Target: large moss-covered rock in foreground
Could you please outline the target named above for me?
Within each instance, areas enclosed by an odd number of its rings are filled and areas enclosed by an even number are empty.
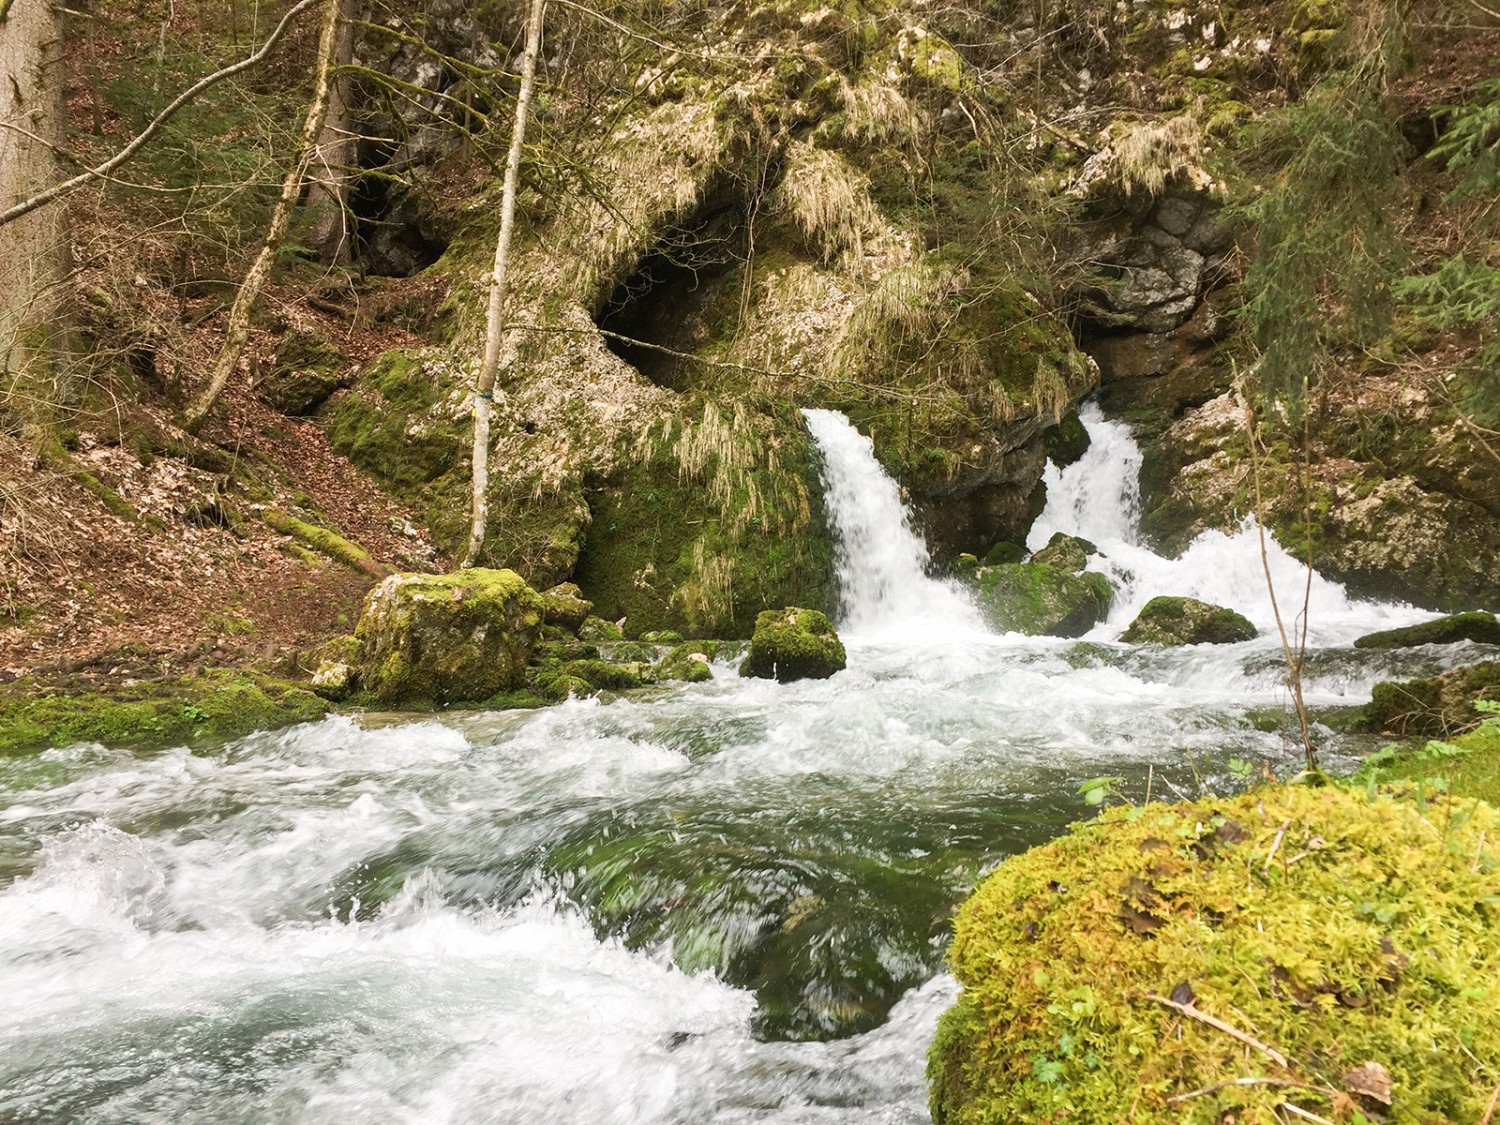
[[[1366,709],[1366,727],[1373,731],[1395,735],[1448,736],[1472,727],[1481,718],[1472,705],[1479,699],[1500,700],[1500,662],[1491,661],[1457,668],[1430,678],[1376,683],[1372,690],[1372,702]]]
[[[1466,640],[1484,644],[1500,645],[1500,621],[1494,614],[1485,612],[1467,612],[1439,618],[1411,626],[1367,634],[1355,640],[1355,648],[1390,649],[1432,644],[1451,644]]]
[[[1081,636],[1106,617],[1113,599],[1113,588],[1103,575],[1095,573],[1075,574],[1066,569],[1043,562],[1031,562],[979,568],[974,580],[980,606],[995,627],[1004,631],[1065,637]]]
[[[958,918],[949,958],[964,991],[941,1021],[928,1062],[935,1125],[1011,1122],[1264,1123],[1295,1119],[1281,1104],[1330,1120],[1475,1121],[1483,1115],[1500,1061],[1500,909],[1500,815],[1473,800],[1428,803],[1425,818],[1414,805],[1338,788],[1276,787],[1229,799],[1116,810],[1056,841],[1008,860],[971,896]],[[1232,1035],[1203,1022],[1199,1014],[1235,1029]],[[1274,1083],[1237,1085],[1246,1076],[1268,1077]]]
[[[1164,596],[1151,598],[1120,638],[1127,643],[1165,645],[1170,646],[1194,644],[1228,644],[1254,639],[1258,634],[1254,624],[1234,610],[1189,598]]]
[[[826,678],[846,667],[846,654],[842,643],[825,615],[819,611],[789,607],[781,610],[765,611],[758,615],[749,651],[739,669],[740,676],[776,679],[783,683],[806,678]]]
[[[357,630],[361,683],[376,699],[385,704],[443,703],[484,700],[500,692],[516,691],[524,685],[526,665],[543,622],[544,602],[514,571],[475,568],[444,575],[406,573],[389,576],[370,592]]]

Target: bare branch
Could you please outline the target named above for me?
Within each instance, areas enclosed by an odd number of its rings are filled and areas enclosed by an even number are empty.
[[[211,87],[256,65],[268,56],[296,17],[315,4],[318,0],[300,0],[285,15],[258,51],[235,63],[206,76],[182,93],[167,106],[130,142],[112,157],[98,165],[14,205],[0,214],[0,226],[10,223],[97,179],[104,178],[132,158],[179,110]],[[4,18],[4,8],[0,8],[0,18]],[[7,0],[0,0],[8,8]]]

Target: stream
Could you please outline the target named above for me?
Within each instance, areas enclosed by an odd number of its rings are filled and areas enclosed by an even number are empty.
[[[704,685],[671,685],[532,711],[343,717],[239,740],[213,753],[133,753],[87,744],[0,763],[0,1123],[667,1123],[925,1123],[924,1055],[938,1016],[956,994],[942,962],[953,909],[988,868],[1090,813],[1076,791],[1086,778],[1115,775],[1129,797],[1235,789],[1234,759],[1287,776],[1300,764],[1255,531],[1204,535],[1178,561],[1156,557],[1134,534],[1136,448],[1124,426],[1085,412],[1093,443],[1083,462],[1047,475],[1049,502],[1029,546],[1062,529],[1095,541],[1120,592],[1110,618],[1080,642],[991,634],[962,590],[925,574],[926,554],[868,443],[839,414],[807,412],[826,463],[828,509],[839,536],[845,673],[787,685],[738,678],[727,660]],[[1352,601],[1336,583],[1313,579],[1306,695],[1316,709],[1364,703],[1375,680],[1427,674],[1477,658],[1471,645],[1356,654],[1354,636],[1432,616],[1407,607]],[[1241,610],[1264,632],[1255,642],[1171,650],[1123,646],[1114,639],[1153,594],[1192,595]],[[1328,766],[1346,769],[1374,743],[1319,727]],[[1283,602],[1300,608],[1304,569],[1270,544]]]

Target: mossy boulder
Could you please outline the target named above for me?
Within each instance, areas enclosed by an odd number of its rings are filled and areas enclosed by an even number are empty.
[[[1113,600],[1114,591],[1108,580],[1099,573],[1076,574],[1044,562],[1031,562],[984,567],[976,572],[974,580],[980,606],[995,627],[1004,631],[1065,637],[1079,637],[1106,617]]]
[[[357,689],[359,678],[358,670],[359,640],[353,634],[335,638],[319,647],[313,654],[314,671],[311,680],[312,689],[323,698],[336,702],[344,700]]]
[[[321,718],[328,712],[328,704],[302,684],[222,668],[187,677],[104,687],[27,679],[0,688],[0,755],[12,755],[91,741],[124,748],[208,744],[243,735]]]
[[[360,643],[359,668],[363,685],[379,702],[390,705],[478,701],[523,687],[527,662],[542,625],[545,608],[542,597],[512,571],[474,568],[444,575],[406,573],[389,576],[371,591],[355,633]]]
[[[1081,459],[1091,445],[1091,437],[1076,411],[1066,415],[1058,425],[1050,427],[1042,433],[1049,459],[1061,468],[1068,467]]]
[[[659,680],[677,680],[692,683],[703,682],[713,679],[710,663],[718,655],[719,643],[711,640],[687,642],[677,646],[657,664],[657,673]]]
[[[272,408],[290,416],[304,416],[314,413],[337,390],[350,384],[353,377],[348,361],[337,346],[319,333],[302,330],[294,330],[284,335],[278,344],[273,365],[268,374],[255,385],[255,395]]]
[[[595,616],[587,616],[578,629],[578,635],[582,640],[594,642],[616,642],[625,640],[623,629],[617,624]]]
[[[981,563],[986,566],[994,566],[1022,562],[1026,556],[1026,551],[1021,545],[1007,540],[1001,540],[993,544],[984,557]]]
[[[1372,689],[1372,701],[1365,710],[1367,729],[1387,734],[1421,736],[1448,736],[1474,726],[1480,717],[1472,705],[1479,699],[1500,700],[1500,662],[1491,661],[1462,667],[1425,679],[1377,682]]]
[[[545,622],[576,634],[593,610],[593,603],[584,598],[577,584],[569,582],[556,585],[542,592]]]
[[[1367,634],[1355,640],[1354,647],[1382,650],[1432,644],[1451,644],[1466,640],[1483,644],[1500,645],[1500,621],[1494,614],[1485,612],[1466,612],[1443,617],[1411,626]]]
[[[1500,1056],[1500,907],[1496,907],[1500,815],[1474,800],[1429,801],[1425,817],[1414,804],[1337,787],[1284,787],[1192,804],[1114,810],[1058,840],[1005,861],[968,900],[957,919],[949,961],[964,991],[941,1020],[928,1060],[934,1125],[1053,1121],[1163,1123],[1273,1123],[1284,1103],[1322,1120],[1476,1121],[1486,1110]]]
[[[1255,638],[1259,633],[1249,620],[1234,610],[1189,598],[1160,596],[1149,600],[1120,638],[1126,643],[1169,645],[1237,643]]]
[[[1048,565],[1072,573],[1081,573],[1085,568],[1090,555],[1097,553],[1098,547],[1088,540],[1057,531],[1050,539],[1047,544],[1033,555],[1031,561]]]
[[[781,610],[764,611],[758,615],[749,651],[739,668],[739,675],[749,677],[774,678],[783,683],[806,678],[826,678],[846,667],[845,649],[827,617],[820,611],[789,607]]]

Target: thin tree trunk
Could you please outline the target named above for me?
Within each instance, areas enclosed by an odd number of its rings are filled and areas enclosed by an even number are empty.
[[[342,0],[338,29],[334,45],[332,91],[326,116],[319,134],[306,205],[315,218],[307,244],[316,251],[323,264],[342,265],[348,261],[352,252],[352,226],[349,220],[349,196],[351,169],[355,165],[357,139],[350,102],[350,78],[339,71],[353,61],[354,27],[350,21],[352,0]]]
[[[59,6],[40,0],[12,5],[0,0],[0,213],[55,181],[57,164],[55,153],[63,138],[63,30]],[[70,255],[65,211],[58,209],[48,213],[27,215],[22,221],[0,226],[0,376],[23,371],[40,379],[50,376],[54,367],[53,343],[59,336],[63,289]],[[67,388],[37,384],[28,388],[28,396],[38,403],[53,403]]]
[[[545,0],[531,0],[512,137],[503,184],[501,220],[489,290],[485,349],[475,388],[472,464],[472,520],[469,541],[463,567],[476,566],[482,552],[488,524],[488,485],[492,402],[502,339],[502,317],[508,262],[513,232],[520,163],[534,83],[536,63],[541,47]]]
[[[196,432],[217,400],[239,362],[249,337],[253,307],[263,288],[287,230],[300,192],[302,182],[315,151],[327,112],[331,93],[331,69],[343,0],[326,0],[320,35],[314,90],[292,162],[287,172],[258,256],[240,285],[230,313],[227,335],[207,384],[183,414],[182,425],[190,432]]]

